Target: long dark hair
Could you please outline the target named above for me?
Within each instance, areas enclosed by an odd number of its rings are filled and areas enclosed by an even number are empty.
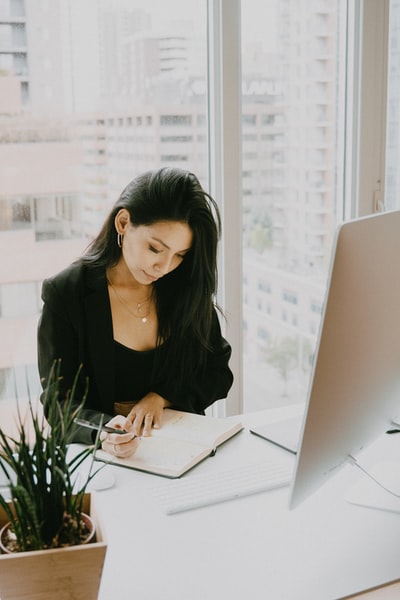
[[[220,214],[216,203],[212,197],[204,191],[198,179],[193,173],[181,169],[168,167],[145,173],[137,177],[127,185],[116,202],[98,235],[89,246],[81,261],[106,268],[116,265],[121,255],[121,249],[118,245],[114,221],[118,212],[123,208],[129,211],[131,222],[136,226],[148,226],[159,221],[175,221],[187,224],[193,232],[192,246],[180,266],[154,283],[155,297],[158,319],[158,338],[159,358],[157,368],[169,379],[181,380],[181,375],[189,376],[204,365],[206,354],[210,347],[210,335],[217,284],[217,246],[221,229]],[[164,348],[168,346],[168,361],[163,354]],[[176,367],[171,369],[171,359]]]

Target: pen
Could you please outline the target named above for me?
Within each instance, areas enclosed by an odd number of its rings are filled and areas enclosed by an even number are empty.
[[[79,425],[85,427],[95,430],[100,430],[108,433],[123,434],[128,433],[127,431],[123,429],[115,428],[108,426],[104,424],[100,427],[100,425],[87,420],[77,418],[73,420],[75,421],[74,422]]]

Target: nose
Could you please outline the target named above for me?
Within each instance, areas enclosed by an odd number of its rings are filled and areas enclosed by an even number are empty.
[[[168,256],[164,256],[163,258],[159,257],[159,259],[154,267],[155,271],[159,274],[161,275],[165,275],[170,272],[173,268],[173,258]]]
[[[157,264],[154,267],[155,270],[158,275],[164,275],[168,273],[169,271],[169,261],[167,260],[159,260]]]

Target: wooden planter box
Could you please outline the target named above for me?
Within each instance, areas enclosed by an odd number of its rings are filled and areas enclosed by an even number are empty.
[[[103,538],[101,528],[97,520],[91,496],[87,494],[85,498],[84,511],[93,518],[96,526],[96,534],[95,541],[89,544],[56,549],[0,555],[0,600],[97,600],[106,550],[106,543]],[[4,512],[0,507],[0,527],[8,521]]]

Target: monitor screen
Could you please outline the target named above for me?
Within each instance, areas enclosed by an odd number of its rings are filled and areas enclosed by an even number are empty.
[[[349,455],[356,457],[359,452],[387,429],[392,419],[400,414],[400,210],[360,218],[340,225],[336,231],[326,297],[301,433],[290,497],[290,508],[296,507],[317,489],[345,463]]]

